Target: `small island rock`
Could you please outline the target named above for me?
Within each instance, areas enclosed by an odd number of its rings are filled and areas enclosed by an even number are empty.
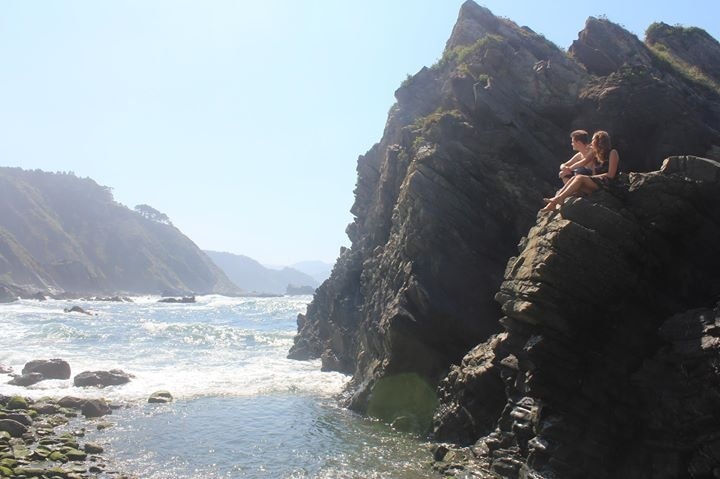
[[[69,308],[64,308],[63,312],[67,313],[76,312],[88,315],[92,315],[92,313],[87,311],[81,307],[76,305]]]
[[[192,296],[184,296],[180,298],[171,297],[165,298],[158,300],[159,303],[195,303],[196,299],[194,295],[190,295]]]

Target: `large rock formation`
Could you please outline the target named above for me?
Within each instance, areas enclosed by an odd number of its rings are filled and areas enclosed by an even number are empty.
[[[513,255],[518,241],[534,222],[543,197],[558,188],[557,165],[569,157],[569,132],[577,128],[609,130],[620,153],[623,171],[656,171],[662,159],[673,155],[688,154],[720,159],[720,89],[685,73],[673,59],[691,62],[696,57],[683,53],[697,45],[670,41],[672,30],[664,40],[663,55],[622,28],[602,19],[590,18],[568,54],[528,28],[498,17],[468,0],[463,6],[441,61],[408,79],[396,92],[397,103],[391,109],[382,140],[359,158],[353,223],[346,228],[353,245],[342,252],[329,280],[319,287],[306,315],[298,318],[299,333],[289,356],[299,359],[321,356],[324,368],[352,373],[349,404],[360,411],[382,410],[386,420],[427,409],[410,394],[400,390],[397,411],[374,407],[373,391],[378,382],[408,375],[431,388],[473,347],[499,331],[500,306],[492,299],[501,284],[507,258]],[[720,53],[720,44],[703,37],[701,47],[713,55]]]
[[[157,294],[167,290],[182,292],[239,294],[239,290],[225,275],[191,240],[170,224],[154,221],[115,202],[109,188],[98,185],[91,179],[82,179],[70,174],[27,171],[17,168],[0,168],[0,203],[2,207],[0,218],[0,300],[11,299],[24,290],[29,292],[44,291],[55,293],[68,292],[88,294],[128,293]]]
[[[720,246],[720,163],[693,157],[668,158],[660,173],[632,173],[614,195],[604,192],[569,201],[558,214],[541,214],[537,224],[522,241],[520,255],[509,260],[498,298],[506,315],[501,321],[505,331],[473,349],[441,384],[441,403],[434,418],[436,439],[472,446],[463,457],[475,465],[456,463],[457,454],[438,454],[443,470],[478,468],[511,478],[715,478],[720,472]]]

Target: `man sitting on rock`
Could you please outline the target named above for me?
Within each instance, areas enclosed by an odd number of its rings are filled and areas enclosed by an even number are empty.
[[[573,151],[577,152],[571,159],[560,165],[559,177],[565,185],[574,175],[592,175],[595,156],[592,148],[590,144],[590,138],[588,132],[584,130],[576,130],[571,133],[571,144]]]
[[[562,204],[567,197],[577,194],[589,194],[600,189],[609,190],[615,183],[615,179],[618,171],[619,157],[617,150],[612,149],[610,137],[606,131],[596,131],[593,136],[591,144],[596,161],[593,167],[593,175],[587,175],[579,174],[574,176],[551,198],[543,198],[547,205],[539,211],[544,212],[553,211]]]

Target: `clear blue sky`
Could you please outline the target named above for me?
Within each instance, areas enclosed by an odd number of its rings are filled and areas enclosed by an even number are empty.
[[[0,165],[52,171],[71,171],[113,188],[116,200],[130,207],[146,202],[163,212],[202,248],[243,254],[273,265],[315,259],[332,262],[347,240],[344,231],[351,219],[356,159],[380,139],[395,90],[408,74],[437,62],[456,19],[462,0],[369,0],[352,2],[336,0],[56,0],[2,0],[0,8]],[[652,21],[698,26],[720,39],[720,1],[710,0],[677,2],[610,0],[600,2],[491,0],[481,3],[499,15],[531,28],[566,49],[589,16],[605,15],[641,37]]]

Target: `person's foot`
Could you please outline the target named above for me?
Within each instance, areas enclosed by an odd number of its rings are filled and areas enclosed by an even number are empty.
[[[546,206],[544,208],[540,209],[540,212],[549,212],[554,211],[556,210],[558,205],[557,204],[554,200],[550,200]]]

